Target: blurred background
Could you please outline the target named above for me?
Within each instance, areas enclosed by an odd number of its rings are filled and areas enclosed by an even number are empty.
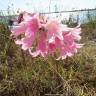
[[[96,0],[0,0],[0,96],[96,96]],[[18,18],[19,14],[20,13],[24,11],[33,12],[38,12],[48,17],[48,16],[59,21],[63,24],[65,24],[70,27],[74,27],[78,25],[80,22],[82,31],[81,37],[82,35],[82,40],[79,42],[84,44],[84,47],[78,50],[78,52],[75,56],[68,58],[64,60],[57,61],[53,58],[52,57],[47,60],[44,58],[40,56],[33,58],[26,52],[25,52],[19,48],[21,47],[15,44],[13,39],[10,35],[10,28],[14,26],[15,26],[14,20],[15,22]],[[51,63],[51,68],[49,63]]]

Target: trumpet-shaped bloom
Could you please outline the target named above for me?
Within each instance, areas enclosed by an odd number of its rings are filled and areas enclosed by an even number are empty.
[[[80,32],[81,34],[81,30],[79,26],[78,26],[74,28],[65,27],[64,25],[59,23],[58,21],[54,20],[46,20],[42,15],[35,13],[31,14],[31,13],[24,12],[23,14],[22,21],[10,31],[13,33],[11,35],[15,37],[15,43],[19,45],[21,45],[21,47],[23,50],[27,50],[32,56],[33,57],[35,57],[39,55],[42,55],[44,57],[49,55],[47,54],[52,54],[53,56],[58,53],[59,53],[58,56],[57,60],[61,59],[65,59],[68,56],[73,56],[76,52],[77,54],[77,48],[81,48],[82,46],[82,44],[78,44],[77,42],[81,39]],[[57,51],[58,49],[58,52]]]

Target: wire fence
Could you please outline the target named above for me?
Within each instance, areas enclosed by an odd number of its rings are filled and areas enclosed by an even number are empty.
[[[65,11],[64,10],[63,11],[54,11],[52,12],[50,11],[50,12],[38,12],[42,14],[54,14],[54,13],[71,13],[71,12],[86,12],[87,11],[88,12],[88,11],[96,11],[96,8],[93,9],[80,9],[80,10],[65,10]],[[16,12],[14,10],[0,10],[0,12],[7,13],[8,14],[8,12],[12,14],[16,14]],[[10,12],[9,11],[10,11]],[[0,15],[1,15],[1,14]]]
[[[64,13],[77,12],[84,12],[88,11],[86,12],[90,11],[94,11],[95,10],[96,12],[96,8],[92,9],[87,9],[75,10],[70,10],[68,11],[64,10],[66,11],[62,11],[50,12],[41,12],[41,14],[49,14],[60,13]]]
[[[87,19],[91,19],[89,18],[94,19],[95,18],[96,20],[96,8],[92,9],[86,9],[76,10],[62,11],[48,12],[42,12],[40,13],[46,15],[50,16],[48,15],[52,16],[52,17],[57,19],[61,21],[63,20],[64,21],[68,21],[69,23],[69,21],[73,22],[74,20],[74,22],[83,23],[87,21],[89,20]]]
[[[65,10],[61,11],[49,12],[40,12],[40,13],[45,15],[48,16],[50,15],[50,17],[57,19],[61,21],[64,20],[62,21],[66,21],[67,19],[67,22],[70,18],[74,20],[72,21],[80,22],[81,23],[85,22],[88,18],[88,16],[91,16],[96,17],[96,8],[92,9],[85,9],[77,10],[73,10],[65,11],[67,10],[63,11]],[[8,20],[9,17],[13,17],[12,18],[17,16],[18,14],[12,10],[0,10],[0,19],[1,17],[0,21],[4,19],[2,19],[3,17],[5,20],[5,16]]]

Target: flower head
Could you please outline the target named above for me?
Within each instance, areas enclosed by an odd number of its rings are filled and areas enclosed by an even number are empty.
[[[16,26],[11,30],[12,34],[15,38],[15,43],[21,45],[21,46],[23,50],[27,50],[32,56],[33,57],[35,57],[39,55],[42,55],[44,57],[49,55],[47,54],[52,54],[54,57],[54,53],[55,55],[58,49],[59,51],[59,52],[57,60],[61,59],[65,59],[68,56],[72,56],[77,52],[77,48],[83,47],[81,46],[83,45],[76,43],[81,39],[80,32],[81,34],[81,30],[80,27],[71,28],[67,27],[66,27],[62,24],[55,20],[46,20],[43,15],[39,14],[40,13],[35,13],[31,14],[31,13],[24,12],[22,16],[22,18],[21,22],[19,22],[17,26]]]

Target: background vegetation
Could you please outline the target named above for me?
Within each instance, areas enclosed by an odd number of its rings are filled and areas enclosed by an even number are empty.
[[[0,23],[0,96],[96,96],[96,19],[89,19],[93,17],[92,16],[88,19],[89,21],[88,22],[81,25],[82,31],[82,38],[81,42],[85,44],[83,48],[78,51],[78,54],[77,54],[71,58],[68,58],[64,60],[59,61],[55,61],[54,58],[51,58],[45,59],[41,57],[40,56],[36,58],[32,58],[27,52],[23,52],[20,48],[19,46],[15,45],[14,41],[13,40],[10,36],[10,32],[11,33],[8,27],[5,23]],[[67,24],[72,27],[76,25],[76,23],[70,22],[67,23]]]

